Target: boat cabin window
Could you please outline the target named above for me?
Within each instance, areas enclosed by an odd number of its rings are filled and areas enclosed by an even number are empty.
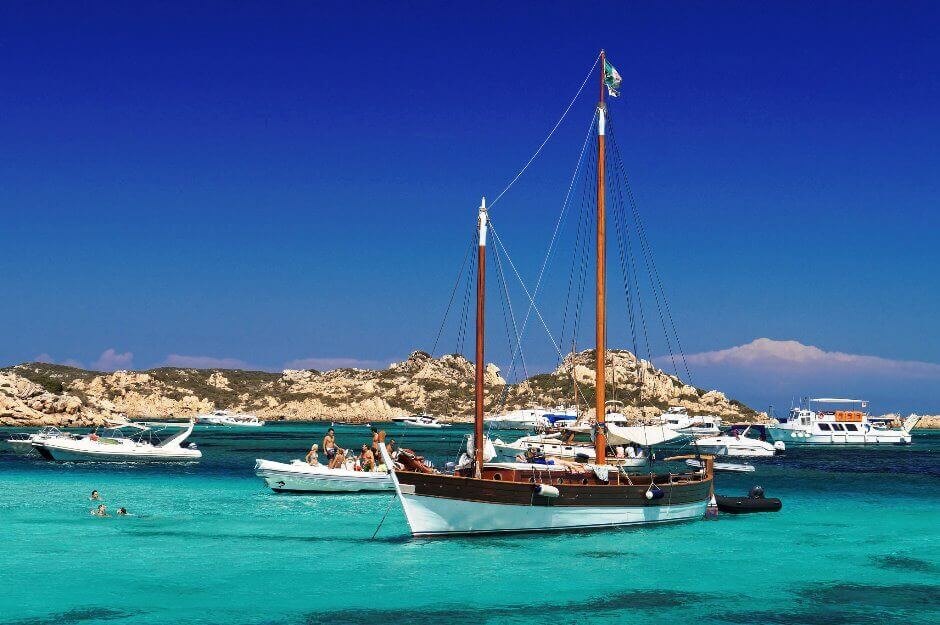
[[[848,431],[857,432],[858,430],[857,426],[854,424],[845,424],[845,429]]]
[[[820,430],[825,431],[830,431],[830,427],[829,424],[825,423],[818,423]]]
[[[843,431],[843,427],[842,424],[834,423],[836,424],[832,424],[832,429],[835,431]]]
[[[804,425],[808,425],[810,422],[810,418],[808,417],[804,417],[802,418],[802,422]]]

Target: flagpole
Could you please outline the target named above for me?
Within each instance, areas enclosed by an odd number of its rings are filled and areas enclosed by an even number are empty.
[[[597,173],[597,249],[596,272],[596,399],[595,463],[602,465],[606,463],[606,426],[605,421],[606,393],[606,236],[605,193],[605,137],[606,127],[605,86],[606,60],[605,50],[600,51],[600,90],[598,109],[598,150]]]

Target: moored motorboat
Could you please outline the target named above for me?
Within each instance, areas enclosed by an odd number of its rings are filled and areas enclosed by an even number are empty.
[[[433,416],[427,415],[410,415],[406,416],[392,417],[391,422],[397,425],[409,427],[437,429],[444,427],[449,427],[450,423],[443,423]]]
[[[485,417],[485,423],[490,427],[497,430],[510,430],[531,431],[548,429],[566,425],[574,422],[577,418],[577,411],[573,408],[558,407],[553,409],[539,408],[527,408],[514,410],[499,414]]]
[[[663,425],[681,434],[692,436],[702,436],[717,435],[721,433],[720,427],[722,423],[722,418],[710,415],[690,415],[685,407],[671,407],[659,417]]]
[[[38,432],[22,432],[14,433],[5,441],[17,455],[33,455],[38,453],[33,446],[33,442],[59,437],[71,438],[76,436],[61,431],[57,428],[53,426],[45,426]]]
[[[904,420],[899,428],[886,427],[881,421],[873,422],[864,410],[869,404],[864,400],[833,398],[815,398],[806,400],[806,406],[792,408],[786,418],[782,418],[778,424],[769,428],[769,434],[774,441],[784,442],[789,446],[809,447],[824,446],[860,446],[907,445],[912,443],[911,432],[920,420],[920,416],[912,414]],[[850,410],[838,409],[840,405],[854,408]]]
[[[771,457],[786,450],[783,442],[772,443],[766,440],[766,427],[758,424],[742,424],[737,426],[733,426],[730,432],[718,436],[702,437],[695,440],[694,445],[700,452],[717,456],[740,457]],[[748,436],[751,432],[760,433],[761,439]]]
[[[261,459],[256,459],[255,471],[274,492],[293,493],[381,492],[393,491],[394,487],[388,471],[358,471],[352,468],[337,468],[331,469],[324,465],[311,465],[301,460],[295,460],[290,463],[284,463]]]
[[[137,462],[193,462],[201,459],[201,453],[194,444],[186,441],[194,426],[193,421],[179,426],[167,424],[164,430],[158,430],[138,423],[125,422],[78,437],[57,437],[37,439],[32,442],[33,448],[46,459],[60,461]],[[171,428],[178,430],[166,435],[166,430]]]
[[[220,426],[231,427],[261,427],[266,423],[254,415],[238,413],[234,413],[228,410],[217,410],[210,413],[199,415],[195,417],[196,424],[205,425]]]

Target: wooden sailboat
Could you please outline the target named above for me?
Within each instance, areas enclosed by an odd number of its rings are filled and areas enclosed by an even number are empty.
[[[634,475],[605,464],[607,443],[605,421],[606,256],[605,187],[604,157],[606,120],[605,89],[605,58],[601,51],[601,84],[598,120],[596,335],[596,429],[594,434],[597,464],[572,464],[554,465],[484,462],[484,365],[485,257],[488,221],[485,199],[479,210],[476,343],[474,452],[471,461],[450,474],[438,473],[404,450],[397,458],[403,468],[392,471],[392,477],[413,536],[439,536],[487,533],[551,531],[670,522],[701,518],[711,497],[713,480],[712,459],[705,457],[701,470],[679,473]],[[386,465],[395,466],[387,456]]]

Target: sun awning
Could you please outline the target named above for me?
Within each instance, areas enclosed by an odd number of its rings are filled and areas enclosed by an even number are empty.
[[[663,443],[683,436],[682,434],[663,426],[634,426],[626,427],[608,424],[607,440],[609,444],[617,445],[624,444],[636,444],[646,447]]]

